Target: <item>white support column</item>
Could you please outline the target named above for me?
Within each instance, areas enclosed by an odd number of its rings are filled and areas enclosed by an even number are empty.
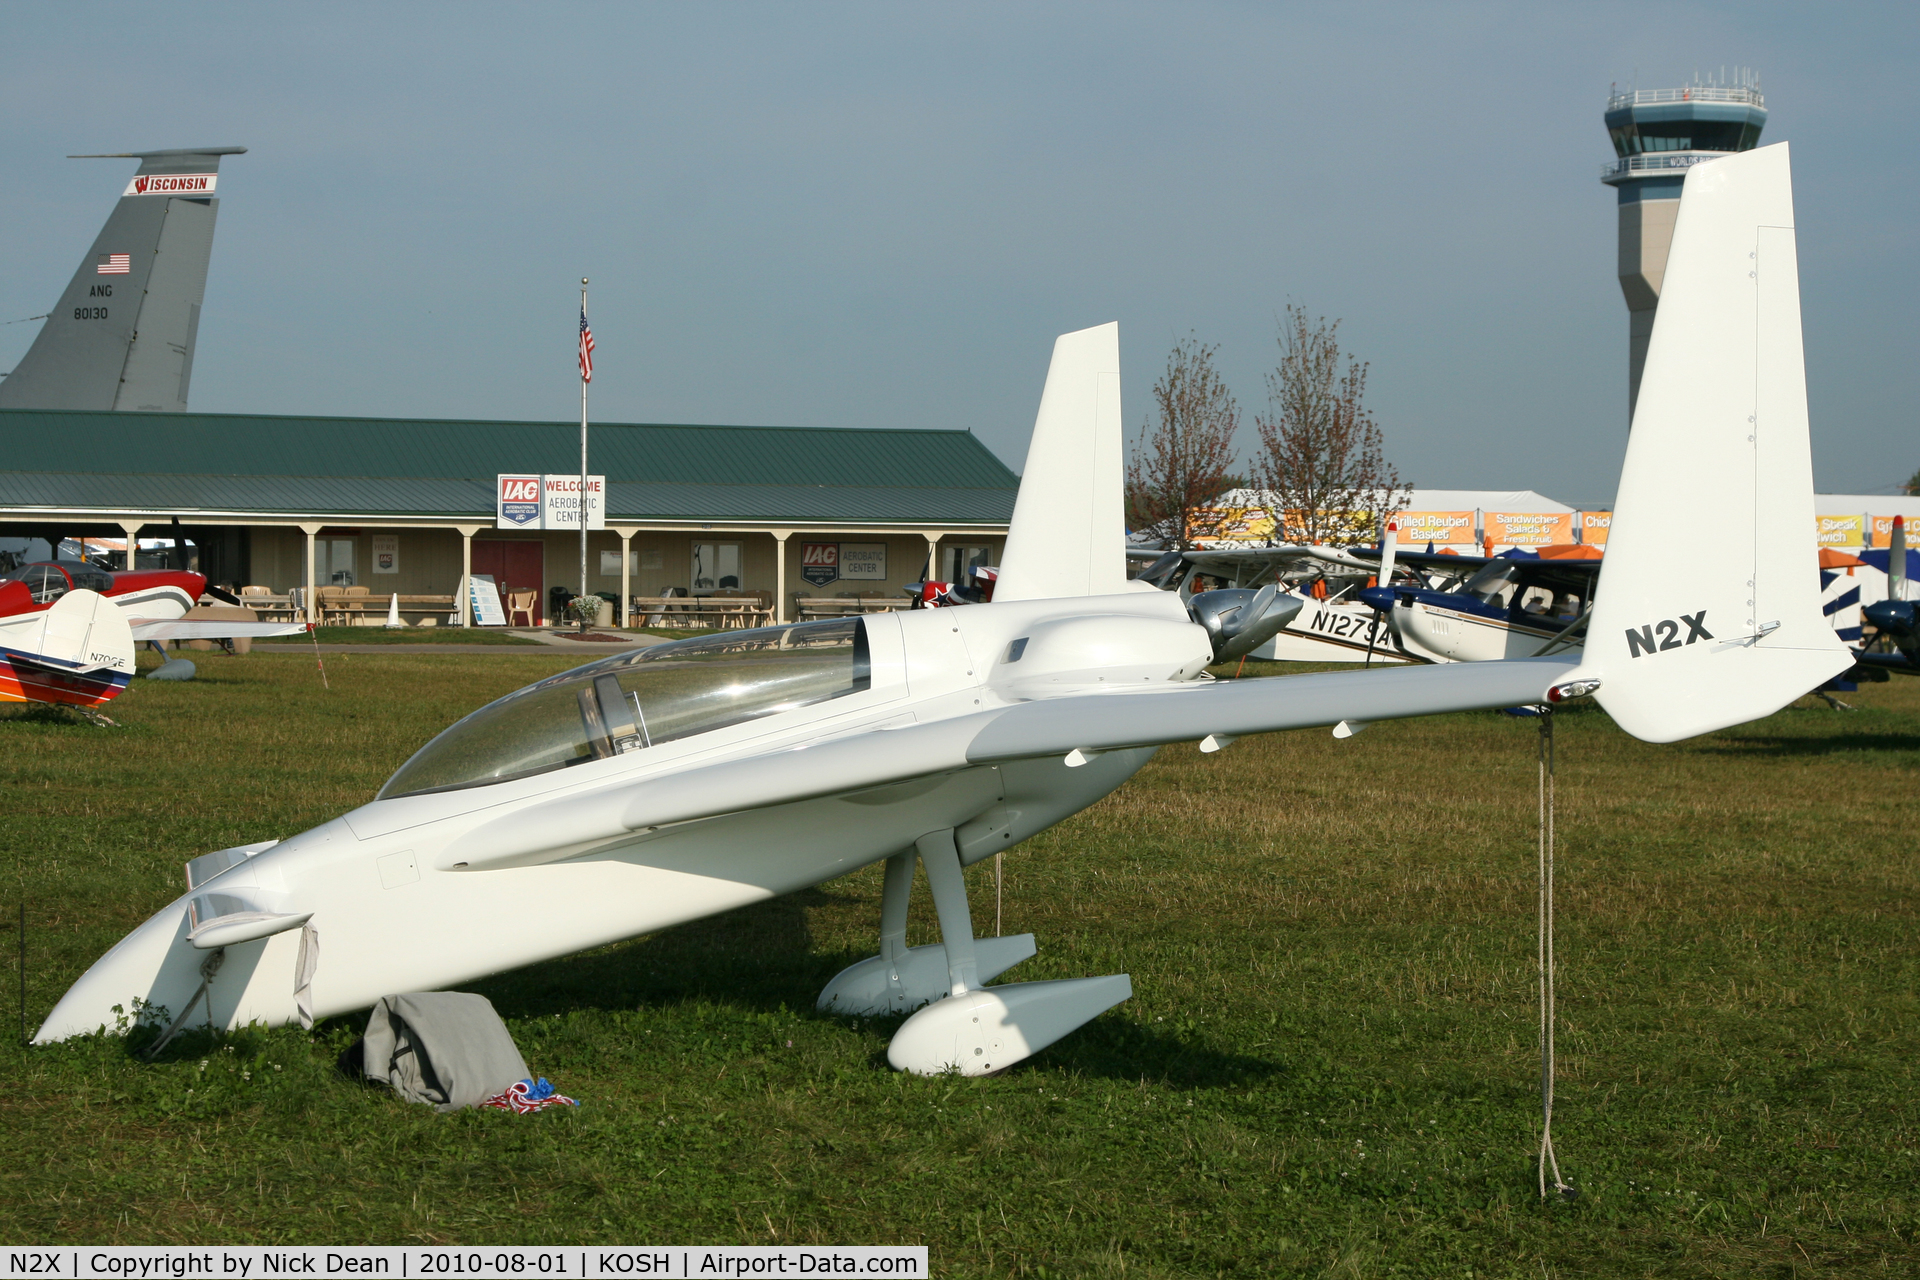
[[[137,570],[137,534],[146,522],[140,521],[121,521],[120,524],[125,532],[126,542],[125,563],[124,568],[128,571]]]
[[[621,577],[620,606],[618,610],[619,628],[626,629],[631,627],[631,571],[630,540],[637,530],[632,528],[618,529],[614,529],[620,539]]]
[[[787,564],[787,542],[793,531],[786,529],[770,530],[775,541],[776,583],[773,618],[776,623],[783,624],[788,621],[787,614],[788,605],[786,568]]]
[[[475,525],[461,525],[456,527],[462,538],[462,572],[457,600],[462,627],[473,626],[470,588],[471,572],[471,544],[474,534],[485,526]]]
[[[318,625],[318,617],[316,582],[316,536],[323,526],[316,523],[301,523],[300,527],[305,535],[305,607],[306,619],[309,626]]]
[[[925,532],[923,536],[927,539],[928,547],[926,580],[939,580],[940,567],[938,557],[938,550],[942,534],[931,532]]]

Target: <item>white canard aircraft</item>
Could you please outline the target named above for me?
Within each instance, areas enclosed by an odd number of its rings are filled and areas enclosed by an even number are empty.
[[[1667,743],[1767,715],[1852,663],[1820,612],[1806,529],[1813,513],[1787,148],[1779,144],[1690,169],[1627,458],[1591,637],[1582,655],[1220,682],[1204,671],[1240,637],[1234,615],[1197,621],[1177,594],[1127,583],[1122,538],[1122,424],[1116,325],[1062,335],[1054,349],[993,602],[973,607],[874,615],[702,637],[606,659],[540,682],[472,713],[421,748],[368,804],[293,838],[219,851],[188,864],[189,889],[93,964],[37,1032],[43,1042],[95,1030],[137,998],[224,1027],[344,1014],[396,992],[445,987],[793,892],[885,859],[878,954],[843,970],[819,996],[823,1009],[913,1012],[890,1043],[889,1062],[905,1071],[983,1074],[1022,1060],[1130,995],[1127,975],[982,986],[1033,952],[1033,937],[974,939],[961,870],[1090,806],[1136,773],[1163,743],[1199,740],[1211,752],[1246,734],[1595,696],[1627,731]],[[904,946],[915,859],[926,868],[943,944]],[[1687,535],[1722,546],[1719,576],[1671,574],[1667,547]],[[1635,635],[1668,636],[1650,652],[1628,644]]]

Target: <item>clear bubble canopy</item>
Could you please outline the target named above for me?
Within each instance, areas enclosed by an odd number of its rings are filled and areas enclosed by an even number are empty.
[[[473,712],[438,735],[403,765],[380,791],[378,799],[491,784],[633,752],[841,697],[870,687],[870,666],[864,621],[837,619],[730,632],[657,645],[589,664],[530,685]]]

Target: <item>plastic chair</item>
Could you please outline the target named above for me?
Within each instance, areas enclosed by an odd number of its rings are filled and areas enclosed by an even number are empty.
[[[514,625],[515,615],[523,615],[526,619],[525,626],[532,627],[537,625],[534,616],[534,610],[538,595],[537,591],[530,589],[521,591],[509,591],[508,596],[507,621],[508,626]]]

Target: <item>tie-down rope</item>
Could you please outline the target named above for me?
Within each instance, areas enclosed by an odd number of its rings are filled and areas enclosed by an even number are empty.
[[[1554,1097],[1555,1057],[1554,856],[1554,738],[1552,709],[1547,706],[1538,707],[1538,860],[1539,872],[1537,938],[1540,1027],[1542,1126],[1538,1163],[1539,1196],[1544,1199],[1548,1192],[1547,1174],[1551,1167],[1554,1189],[1566,1196],[1574,1189],[1562,1179],[1551,1137]]]

